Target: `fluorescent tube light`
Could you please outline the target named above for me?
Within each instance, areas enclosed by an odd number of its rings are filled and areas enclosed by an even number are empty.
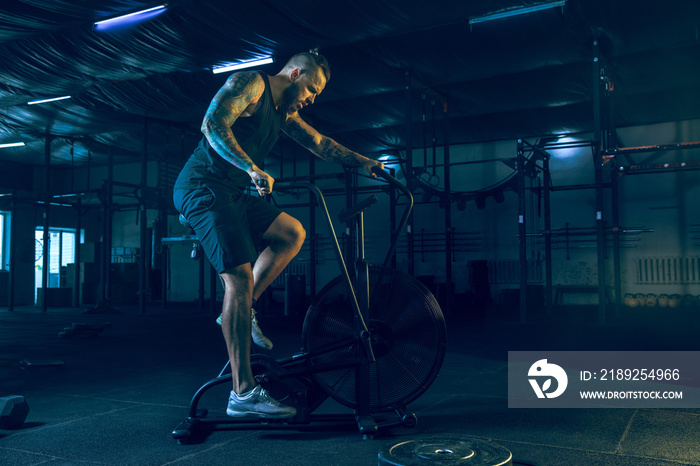
[[[27,102],[29,105],[38,104],[44,103],[57,101],[61,100],[70,99],[71,97],[69,94],[68,96],[64,96],[46,99],[38,100]]]
[[[23,142],[18,142],[16,143],[6,143],[0,144],[0,148],[4,148],[17,147],[25,146],[25,143]]]
[[[163,12],[167,8],[167,4],[162,5],[147,9],[138,11],[131,13],[95,22],[93,27],[97,30],[103,30],[114,26],[127,24],[151,18]]]
[[[469,18],[469,23],[470,25],[514,16],[526,14],[548,9],[565,6],[567,0],[560,0],[556,1],[538,4],[527,7],[508,9],[487,14],[482,16]]]
[[[67,204],[54,202],[49,202],[48,205],[52,206],[71,207],[75,207],[71,204]],[[40,201],[36,201],[36,203],[41,205],[45,205],[48,204],[44,201],[38,200]]]
[[[243,62],[227,64],[228,65],[216,66],[212,67],[212,72],[215,74],[222,73],[230,71],[243,69],[273,63],[273,59],[270,57],[262,59],[252,60]]]

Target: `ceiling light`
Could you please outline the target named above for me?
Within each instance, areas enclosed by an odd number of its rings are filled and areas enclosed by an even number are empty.
[[[23,142],[18,142],[16,143],[6,143],[0,144],[0,148],[4,148],[17,147],[25,146],[25,143]]]
[[[103,30],[120,25],[124,25],[149,19],[162,13],[167,8],[167,4],[162,5],[111,18],[95,22],[93,27],[97,30]]]
[[[31,101],[27,102],[29,105],[45,103],[57,101],[61,100],[70,99],[71,97],[69,94],[68,96],[64,96],[46,99]]]
[[[477,17],[473,17],[468,20],[470,25],[514,16],[526,14],[547,9],[565,6],[567,0],[560,0],[556,1],[537,4],[527,7],[515,8],[502,10]]]
[[[270,57],[266,58],[246,61],[242,62],[235,63],[231,63],[224,65],[211,67],[214,74],[222,73],[230,71],[243,69],[273,63],[273,59]]]

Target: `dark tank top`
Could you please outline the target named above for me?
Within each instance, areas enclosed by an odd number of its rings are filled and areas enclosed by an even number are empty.
[[[251,178],[245,171],[233,165],[220,156],[204,136],[180,173],[174,185],[174,189],[191,189],[205,186],[216,189],[224,189],[240,191],[251,185]],[[286,118],[285,113],[275,108],[268,77],[264,73],[259,73],[265,81],[265,90],[258,104],[254,114],[248,117],[238,117],[231,127],[234,136],[241,147],[254,163],[260,166],[275,144],[279,137],[281,128]]]

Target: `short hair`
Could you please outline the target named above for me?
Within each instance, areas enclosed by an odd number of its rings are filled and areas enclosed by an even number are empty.
[[[294,55],[288,61],[284,68],[285,70],[289,70],[299,68],[303,74],[311,71],[315,68],[320,68],[325,76],[327,83],[330,79],[330,68],[327,59],[316,51],[309,52],[305,52]]]

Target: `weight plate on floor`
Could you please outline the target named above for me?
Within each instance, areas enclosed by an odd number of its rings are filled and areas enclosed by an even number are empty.
[[[464,437],[444,437],[407,441],[382,449],[379,453],[379,466],[385,465],[392,466],[425,466],[434,464],[474,466],[512,466],[512,455],[510,451],[496,443]]]
[[[0,398],[0,429],[13,429],[20,428],[23,424],[30,410],[28,404],[23,396],[14,395]]]

